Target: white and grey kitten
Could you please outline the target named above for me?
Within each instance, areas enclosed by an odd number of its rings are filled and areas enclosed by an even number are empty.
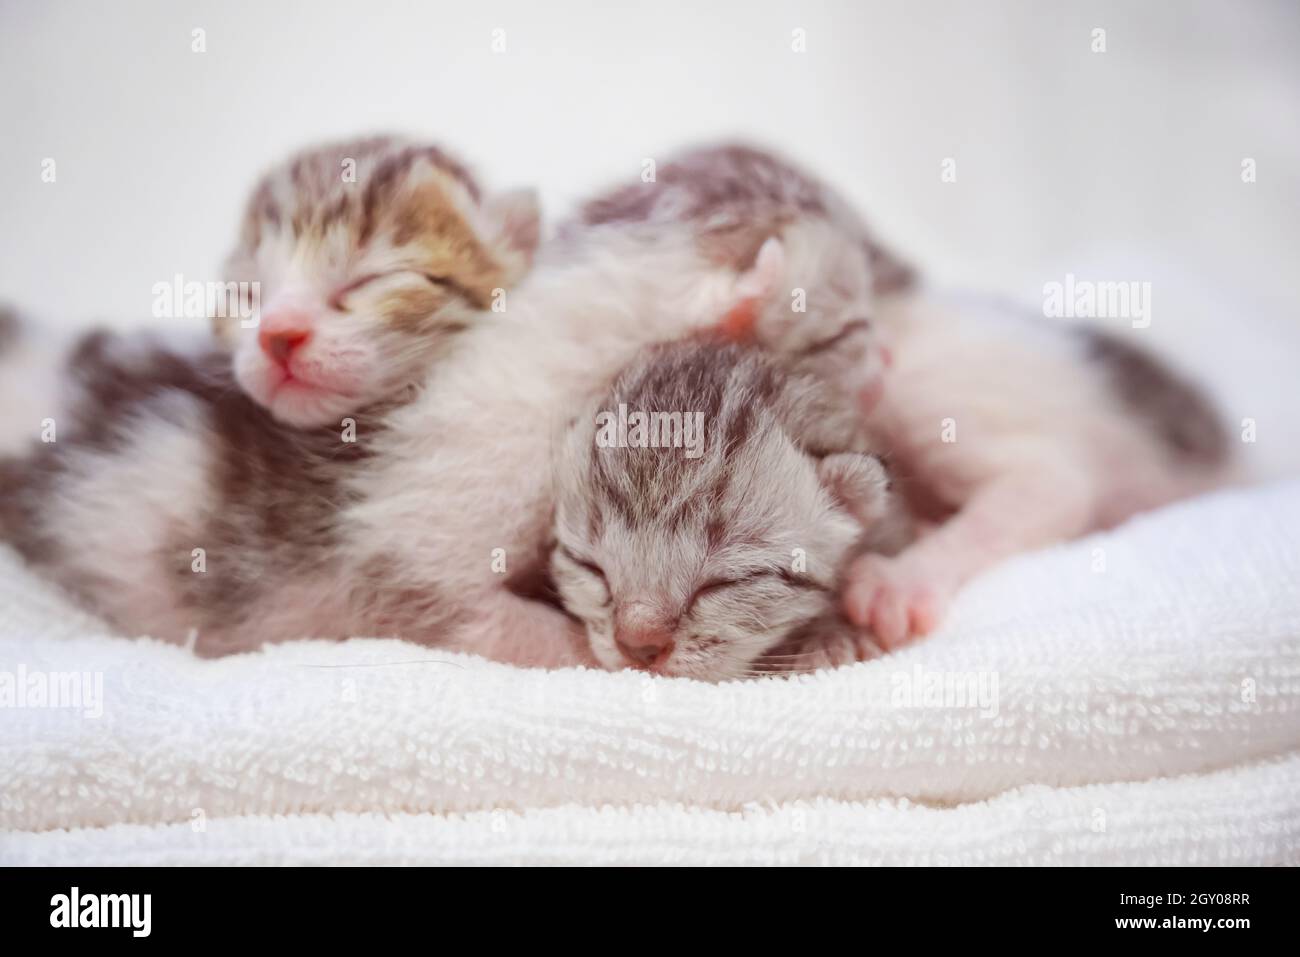
[[[857,412],[812,376],[786,372],[758,349],[695,339],[647,348],[618,376],[611,388],[576,421],[556,463],[558,490],[553,576],[563,605],[583,622],[595,658],[607,668],[634,667],[660,674],[717,680],[808,668],[871,654],[875,651],[839,613],[838,586],[844,564],[854,548],[896,546],[902,527],[891,509],[886,472],[879,460],[865,451]],[[615,434],[613,418],[632,427]]]

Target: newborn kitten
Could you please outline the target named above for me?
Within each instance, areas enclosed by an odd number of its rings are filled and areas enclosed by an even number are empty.
[[[718,680],[777,670],[803,669],[872,651],[839,614],[835,587],[846,557],[869,529],[881,547],[890,525],[886,473],[878,460],[862,451],[859,418],[811,376],[785,373],[758,350],[694,340],[650,347],[620,374],[606,394],[575,422],[559,462],[553,575],[565,607],[582,621],[596,659],[607,668],[631,666],[661,674]],[[611,425],[614,416],[632,425],[626,435],[617,434]],[[639,413],[653,417],[649,430],[635,431]]]
[[[213,319],[217,333],[233,345],[235,375],[240,386],[281,421],[298,426],[337,425],[342,417],[415,384],[425,369],[446,353],[449,341],[527,271],[539,239],[539,212],[531,191],[487,197],[465,167],[440,148],[388,136],[330,144],[301,152],[267,174],[256,187],[246,207],[239,240],[226,265],[227,281],[260,282],[261,309],[255,325],[233,317]]]
[[[844,600],[849,616],[891,648],[938,625],[954,592],[969,579],[1004,558],[1119,523],[1134,514],[1224,484],[1231,470],[1227,432],[1201,391],[1118,334],[1061,325],[1058,320],[1034,319],[971,302],[945,302],[923,294],[882,299],[877,326],[896,359],[880,399],[868,412],[868,426],[916,509],[939,524],[897,556],[865,555],[849,572]]]
[[[912,288],[912,269],[878,244],[846,201],[817,178],[769,152],[742,145],[727,144],[690,150],[657,167],[655,181],[624,185],[586,202],[561,235],[583,233],[589,238],[619,236],[636,243],[678,244],[691,250],[704,266],[738,278],[723,323],[737,340],[751,338],[783,354],[795,367],[870,396],[878,394],[880,373],[889,360],[871,332],[874,297]]]

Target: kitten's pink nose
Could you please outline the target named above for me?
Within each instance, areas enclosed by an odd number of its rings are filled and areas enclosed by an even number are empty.
[[[263,314],[259,323],[258,341],[261,348],[269,357],[281,364],[286,364],[294,351],[308,342],[311,336],[311,315],[306,310],[287,308],[267,312]]]
[[[651,668],[664,662],[673,652],[673,637],[669,629],[652,627],[632,630],[615,630],[615,643],[622,654],[634,667]]]

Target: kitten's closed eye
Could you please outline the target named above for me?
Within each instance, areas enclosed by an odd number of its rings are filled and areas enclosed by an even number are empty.
[[[803,350],[802,355],[813,355],[835,348],[854,336],[870,331],[871,325],[870,320],[864,317],[849,321],[835,334],[825,339],[813,343]]]
[[[589,577],[597,581],[603,589],[604,601],[606,605],[612,602],[612,593],[604,570],[597,564],[576,554],[564,545],[559,545],[556,553],[566,560],[568,564],[587,573]]]
[[[791,587],[825,592],[825,587],[810,579],[804,578],[784,568],[765,568],[732,578],[713,580],[697,589],[693,594],[685,608],[688,613],[700,599],[768,580],[778,580]]]
[[[397,287],[402,285],[420,282],[443,289],[458,295],[463,295],[461,288],[455,281],[450,278],[414,269],[406,269],[369,274],[353,280],[336,290],[331,296],[329,302],[331,308],[346,312],[348,307],[347,298],[360,290],[377,291],[381,285]]]
[[[739,578],[718,580],[712,581],[696,589],[689,600],[685,609],[688,614],[702,598],[712,596],[751,583],[761,577],[766,577],[766,573],[756,573]]]

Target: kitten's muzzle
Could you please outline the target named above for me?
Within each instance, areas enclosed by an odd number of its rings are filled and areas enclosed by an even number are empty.
[[[258,326],[258,344],[267,357],[281,366],[286,368],[294,352],[308,343],[311,337],[314,323],[314,314],[311,309],[294,299],[278,299],[263,311]]]
[[[306,344],[310,337],[310,333],[306,331],[287,330],[271,331],[263,329],[259,333],[259,344],[268,357],[282,366],[286,366],[294,351]]]
[[[632,667],[648,670],[653,670],[665,663],[672,654],[674,649],[673,633],[668,629],[651,627],[636,629],[616,629],[614,640],[618,649]]]

